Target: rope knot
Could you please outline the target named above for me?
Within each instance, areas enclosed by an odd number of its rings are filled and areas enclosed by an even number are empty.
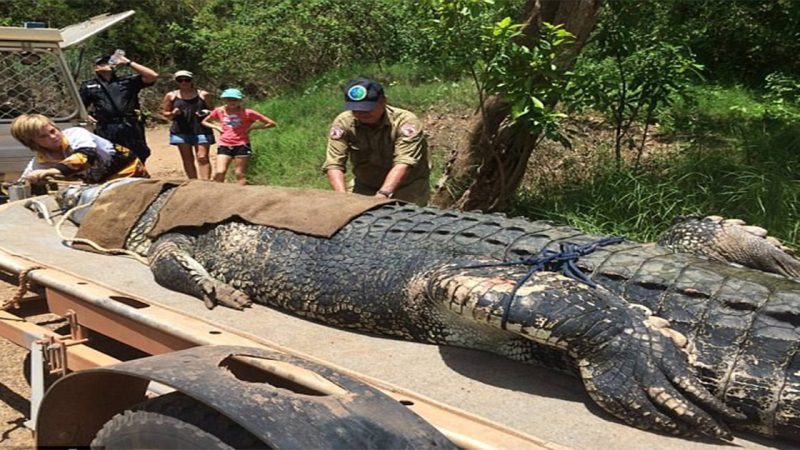
[[[558,251],[549,249],[545,249],[530,257],[517,261],[458,266],[452,269],[496,267],[523,265],[529,267],[527,273],[518,280],[509,295],[504,298],[499,306],[503,308],[503,313],[501,321],[501,328],[505,330],[511,307],[518,291],[535,273],[541,271],[560,272],[567,277],[583,283],[593,288],[598,287],[576,264],[579,258],[595,251],[598,247],[622,243],[626,239],[617,235],[596,240],[587,244],[580,245],[570,242],[560,242]]]

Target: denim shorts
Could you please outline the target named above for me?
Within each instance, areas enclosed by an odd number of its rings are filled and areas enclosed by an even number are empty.
[[[206,135],[176,134],[170,133],[170,145],[187,144],[191,145],[204,144],[215,144],[215,139],[213,135]]]
[[[217,154],[232,157],[249,157],[253,154],[251,148],[249,144],[233,146],[226,146],[220,145],[217,149]]]

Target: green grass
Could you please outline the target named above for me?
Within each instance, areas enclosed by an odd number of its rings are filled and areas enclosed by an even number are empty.
[[[303,90],[288,93],[248,105],[276,121],[278,126],[273,129],[253,132],[252,139],[254,154],[248,176],[250,183],[298,187],[328,188],[327,181],[320,169],[325,159],[325,150],[330,123],[342,111],[343,99],[342,88],[348,80],[363,75],[372,77],[383,82],[389,104],[410,110],[421,117],[429,111],[447,112],[466,109],[475,99],[467,82],[446,83],[420,76],[420,70],[411,66],[399,65],[387,67],[353,67],[330,72],[311,83]],[[438,172],[442,163],[436,161]]]
[[[514,213],[570,224],[585,230],[599,233],[624,235],[639,241],[651,241],[657,238],[677,215],[722,215],[765,227],[775,236],[794,246],[798,246],[800,219],[800,129],[788,126],[765,129],[750,129],[741,136],[734,136],[727,143],[710,146],[696,142],[680,152],[665,155],[637,171],[630,167],[617,168],[609,156],[600,155],[590,176],[582,179],[567,176],[562,182],[542,182],[540,186],[528,186],[520,192]]]
[[[711,137],[724,139],[732,134],[737,135],[746,130],[800,120],[800,105],[784,104],[771,101],[753,90],[738,86],[721,86],[699,85],[690,90],[686,99],[679,99],[672,105],[661,112],[660,122],[665,132],[688,133],[703,138]]]

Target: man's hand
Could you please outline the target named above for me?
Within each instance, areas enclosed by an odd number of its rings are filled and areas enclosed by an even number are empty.
[[[24,180],[34,184],[36,184],[40,182],[46,178],[51,176],[60,175],[60,172],[56,169],[37,169],[39,170],[34,170],[27,174],[24,178]]]
[[[152,69],[141,64],[132,61],[123,55],[118,57],[117,66],[127,65],[135,72],[142,76],[142,80],[146,83],[151,84],[156,82],[158,78],[158,73]]]
[[[98,122],[98,120],[94,117],[92,115],[88,115],[87,118],[88,122],[92,124],[97,124]]]
[[[122,66],[129,65],[132,61],[124,55],[118,55],[120,54],[116,55],[116,66]]]

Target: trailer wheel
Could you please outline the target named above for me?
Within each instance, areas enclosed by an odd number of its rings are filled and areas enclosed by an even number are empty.
[[[103,426],[91,444],[91,448],[116,449],[138,449],[147,448],[170,449],[222,449],[253,448],[264,449],[269,448],[246,430],[219,412],[181,393],[170,393],[144,402],[116,415]]]

